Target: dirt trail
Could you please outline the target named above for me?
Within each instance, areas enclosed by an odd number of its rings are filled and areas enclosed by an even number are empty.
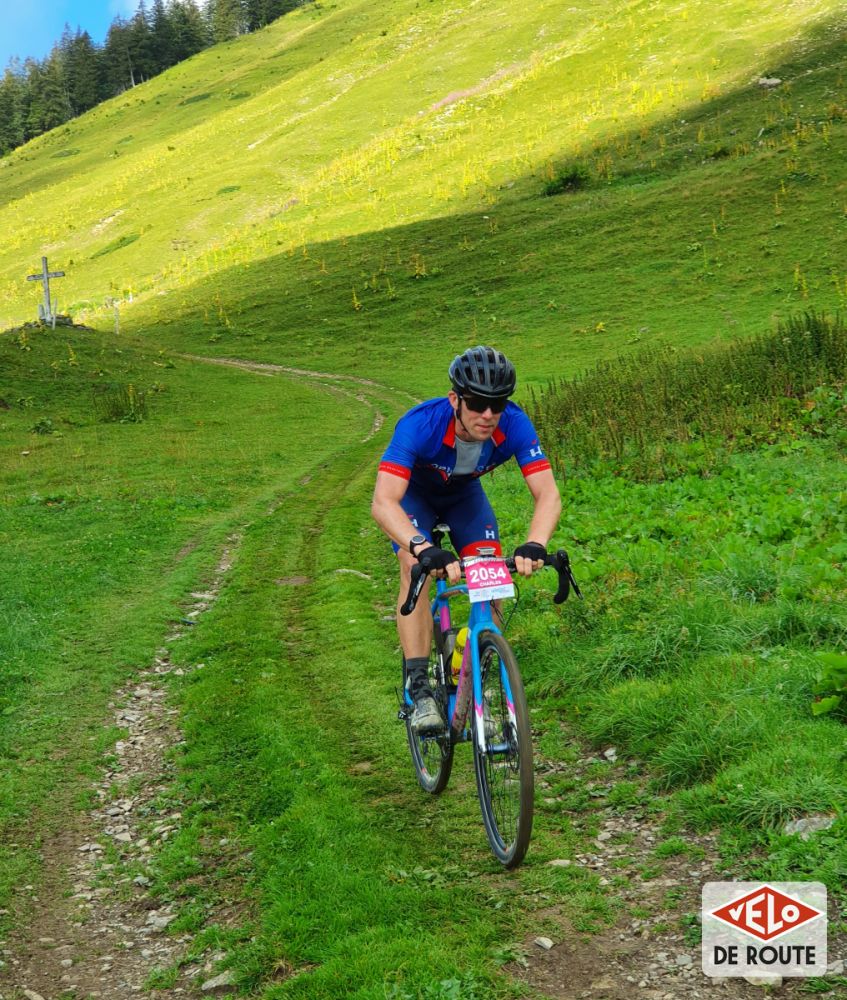
[[[645,815],[639,808],[620,810],[605,806],[590,814],[576,814],[571,821],[578,828],[599,822],[600,829],[575,856],[551,861],[551,865],[593,871],[623,905],[622,915],[614,927],[593,935],[578,934],[558,905],[538,914],[547,927],[559,925],[557,934],[545,929],[549,950],[536,943],[537,935],[528,935],[524,942],[524,960],[510,966],[511,974],[554,1000],[705,1000],[760,1000],[765,996],[799,997],[808,993],[805,979],[776,980],[765,972],[759,985],[735,978],[710,979],[702,973],[699,934],[702,885],[709,881],[730,881],[737,877],[720,858],[716,834],[699,835],[683,830],[679,835],[686,852],[659,860],[655,849],[669,838],[662,831],[662,814]],[[576,764],[537,759],[537,798],[546,808],[546,822],[552,823],[558,802],[548,789],[558,776],[579,779],[592,794],[603,797],[621,782],[635,783],[645,792],[649,778],[634,761],[618,761],[614,747],[593,754],[583,745],[581,758]],[[831,931],[829,945],[831,976],[840,975],[847,946],[847,933]],[[827,1000],[846,1000],[847,989],[834,982]],[[615,888],[612,881],[626,875],[626,884]],[[580,746],[579,738],[571,734],[574,745]],[[598,769],[607,773],[598,779]]]
[[[160,1000],[230,994],[233,981],[223,967],[226,955],[209,950],[186,958],[195,941],[192,933],[174,933],[175,908],[152,895],[149,865],[159,846],[179,832],[182,813],[173,793],[175,774],[169,753],[182,741],[175,710],[167,706],[166,676],[184,672],[170,664],[169,647],[190,625],[182,624],[166,637],[153,662],[141,670],[114,695],[105,725],[117,725],[128,732],[107,754],[103,772],[94,787],[96,806],[69,818],[67,827],[43,844],[44,874],[42,885],[28,908],[26,926],[0,946],[0,1000],[134,1000],[143,996]],[[580,853],[550,863],[589,869],[623,902],[625,915],[613,929],[589,936],[578,933],[555,903],[533,915],[550,947],[536,943],[537,933],[524,939],[524,960],[507,968],[515,978],[555,1000],[707,1000],[752,1000],[771,993],[739,980],[707,980],[702,974],[691,916],[698,913],[702,882],[727,878],[713,837],[684,834],[688,846],[700,849],[696,860],[689,854],[656,862],[655,848],[662,839],[659,817],[601,807],[599,832]],[[538,805],[547,812],[539,821],[554,824],[558,802],[549,788],[562,772],[604,795],[621,780],[634,781],[630,763],[617,762],[613,751],[593,756],[584,747],[578,764],[538,759]],[[407,395],[370,380],[249,361],[180,355],[187,360],[235,367],[262,375],[281,373],[322,381],[327,387],[375,410],[371,435],[379,429],[382,414],[367,397],[337,385],[350,382],[394,396]],[[193,593],[184,620],[191,623],[212,606],[232,564],[239,539],[231,537],[207,589]],[[830,962],[842,958],[847,942],[843,933],[830,942]],[[778,996],[799,996],[804,982],[796,979],[778,987]],[[847,991],[837,986],[825,996],[845,1000]],[[629,875],[626,886],[617,888],[612,881],[623,872]],[[608,766],[607,776],[597,781],[597,764]],[[662,871],[645,878],[636,874],[652,868]]]
[[[163,933],[174,918],[174,909],[150,895],[147,866],[155,849],[178,831],[182,815],[170,798],[174,775],[169,753],[183,739],[175,718],[179,711],[168,707],[164,679],[169,673],[184,674],[170,664],[168,644],[180,638],[191,623],[212,606],[230,569],[239,537],[230,537],[206,591],[193,593],[183,622],[176,626],[151,664],[137,672],[112,698],[112,716],[104,722],[128,731],[106,755],[107,764],[94,787],[96,806],[70,817],[68,826],[43,844],[44,878],[38,896],[32,898],[27,926],[2,947],[5,965],[0,971],[0,1000],[24,1000],[101,997],[116,1000],[145,995],[168,996],[146,990],[152,975],[173,965],[192,941],[192,936]],[[207,982],[215,977],[215,964],[224,956],[207,953],[183,969],[183,982]]]
[[[23,905],[22,927],[6,941],[0,941],[0,1000],[125,1000],[229,994],[233,980],[221,966],[226,955],[208,950],[187,960],[186,954],[195,941],[192,933],[174,934],[175,908],[152,895],[148,865],[159,847],[178,832],[182,815],[173,795],[175,774],[170,752],[183,741],[174,709],[167,707],[166,676],[187,672],[170,664],[169,645],[214,603],[234,558],[239,538],[231,537],[210,583],[203,592],[193,592],[182,623],[167,636],[153,663],[138,672],[114,694],[104,726],[116,725],[128,733],[104,755],[104,772],[92,788],[97,805],[84,812],[70,812],[65,827],[42,844],[43,876],[37,893]],[[267,376],[284,374],[319,382],[326,391],[370,408],[374,418],[365,442],[380,430],[385,415],[364,393],[343,387],[346,382],[393,397],[408,395],[370,380],[243,360],[178,355],[189,361],[225,365]]]

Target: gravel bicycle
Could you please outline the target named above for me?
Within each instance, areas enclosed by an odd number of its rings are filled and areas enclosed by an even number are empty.
[[[443,791],[449,780],[456,743],[472,742],[477,790],[485,830],[494,855],[508,870],[517,867],[524,858],[532,832],[534,777],[531,731],[524,689],[515,654],[493,619],[493,601],[515,595],[510,573],[516,568],[512,558],[479,556],[461,560],[464,583],[450,587],[444,579],[437,579],[436,595],[431,605],[433,621],[433,645],[429,666],[429,683],[447,724],[444,733],[419,735],[411,726],[412,702],[404,684],[398,717],[405,722],[412,760],[420,786],[432,795]],[[571,590],[581,598],[566,551],[560,550],[546,557],[544,564],[557,570],[560,582],[553,602],[558,604],[567,599]],[[407,616],[414,609],[428,579],[430,569],[425,562],[413,567],[409,592],[400,613]],[[471,602],[467,627],[459,629],[452,625],[450,599],[466,594]],[[438,524],[433,533],[433,544],[439,547],[449,527]]]

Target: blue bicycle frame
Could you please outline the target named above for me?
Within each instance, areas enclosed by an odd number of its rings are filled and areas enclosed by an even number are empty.
[[[522,861],[531,838],[534,782],[531,727],[516,657],[495,622],[496,599],[515,593],[505,586],[502,571],[480,566],[476,573],[472,564],[486,559],[472,557],[462,562],[467,571],[466,581],[454,585],[436,578],[436,594],[428,610],[443,639],[437,643],[437,661],[429,673],[436,701],[446,716],[449,727],[425,732],[415,731],[411,698],[404,690],[398,717],[405,722],[411,755],[419,783],[428,793],[437,794],[446,789],[453,763],[453,749],[457,742],[472,742],[477,790],[488,840],[496,857],[506,868],[514,868]],[[457,683],[453,685],[451,637],[457,633],[450,611],[450,600],[460,594],[471,602]],[[399,608],[400,616],[412,615],[435,569],[425,556],[411,568],[408,593]],[[564,549],[545,556],[543,565],[557,569],[559,586],[553,601],[558,604],[566,599],[571,589],[581,597]],[[508,557],[501,561],[509,572],[515,572],[515,560]],[[441,526],[435,526],[433,543],[440,548]]]
[[[450,693],[447,706],[448,726],[452,743],[467,741],[471,738],[471,730],[466,727],[468,712],[471,706],[471,691],[473,696],[475,736],[480,751],[496,752],[507,747],[494,746],[489,749],[486,741],[481,665],[479,653],[479,636],[486,631],[502,634],[494,621],[491,609],[491,600],[471,603],[468,621],[468,634],[463,653],[462,664],[455,692]],[[434,621],[439,624],[443,635],[453,626],[449,602],[453,596],[469,594],[466,583],[449,587],[445,580],[439,578],[436,582],[436,597],[431,603],[431,613]],[[501,679],[506,698],[511,725],[515,726],[515,709],[507,672],[501,664]],[[411,700],[407,691],[405,697],[406,703],[411,706]],[[449,662],[444,665],[449,672]]]

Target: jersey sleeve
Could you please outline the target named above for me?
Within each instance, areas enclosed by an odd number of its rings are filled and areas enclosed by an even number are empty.
[[[379,471],[386,472],[409,481],[417,457],[416,436],[413,424],[412,413],[401,418],[397,424],[392,438],[379,464]]]
[[[545,454],[539,442],[537,433],[530,419],[524,412],[520,411],[515,422],[514,429],[510,429],[510,436],[514,433],[515,447],[514,454],[524,476],[524,478],[539,472],[551,469],[551,464]]]

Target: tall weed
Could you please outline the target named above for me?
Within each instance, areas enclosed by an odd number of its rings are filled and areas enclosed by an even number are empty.
[[[538,395],[533,394],[531,409],[538,429],[556,459],[572,468],[589,468],[598,461],[614,460],[640,479],[657,479],[710,469],[724,451],[769,442],[786,431],[823,436],[847,424],[847,403],[842,384],[847,372],[847,330],[842,319],[810,311],[781,323],[775,332],[750,339],[681,352],[671,344],[601,362],[580,377],[552,382]]]
[[[132,384],[112,384],[101,384],[95,387],[93,395],[93,407],[97,421],[105,422],[134,423],[143,421],[147,416],[147,393],[138,389]]]

